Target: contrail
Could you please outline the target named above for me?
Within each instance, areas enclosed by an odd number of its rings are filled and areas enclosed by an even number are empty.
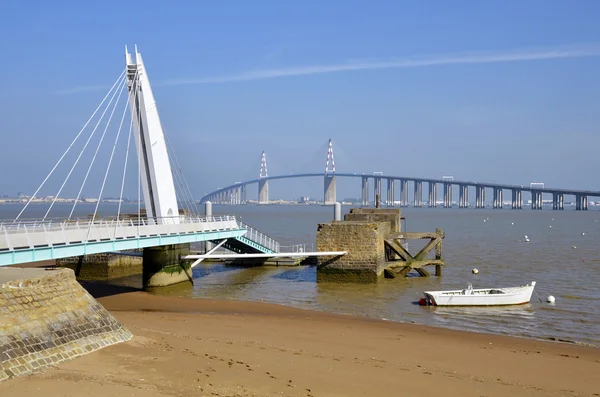
[[[156,82],[154,86],[198,85],[270,79],[276,78],[356,71],[425,67],[449,65],[518,62],[579,58],[600,56],[600,45],[590,45],[582,47],[568,47],[532,50],[515,50],[506,52],[458,54],[426,57],[415,57],[395,58],[384,60],[358,61],[330,64],[258,70],[220,76],[169,80]],[[56,92],[56,94],[71,94],[105,89],[105,86],[81,86]]]

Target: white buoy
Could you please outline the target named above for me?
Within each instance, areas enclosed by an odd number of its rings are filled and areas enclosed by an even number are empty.
[[[585,236],[585,232],[582,232],[581,235],[584,236]]]
[[[577,247],[576,246],[572,246],[573,249],[577,249]]]
[[[485,220],[484,218],[484,223],[487,222],[486,218]]]
[[[552,228],[552,225],[549,225],[549,228]]]
[[[527,238],[526,237],[525,242],[529,243],[527,242],[530,242],[529,238]]]
[[[555,303],[555,297],[551,295],[549,295],[546,299],[547,302],[550,303]]]
[[[478,274],[478,272],[479,272],[477,268],[473,268],[475,269],[472,269],[472,273],[474,274]]]
[[[511,225],[514,225],[514,222],[511,222]]]

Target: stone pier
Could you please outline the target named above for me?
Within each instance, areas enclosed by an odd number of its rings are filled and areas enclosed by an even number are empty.
[[[365,283],[374,283],[382,276],[386,265],[384,239],[390,232],[390,223],[386,221],[379,222],[359,221],[337,221],[318,225],[317,236],[317,251],[348,251],[348,254],[340,257],[318,257],[317,270],[317,282],[327,282],[342,283],[346,282]]]
[[[329,256],[317,257],[317,282],[342,282],[373,283],[384,277],[396,278],[398,274],[403,277],[413,270],[422,276],[429,276],[424,266],[435,266],[437,276],[441,276],[444,263],[442,256],[442,241],[444,237],[443,231],[439,229],[431,233],[406,232],[402,230],[401,210],[389,208],[355,208],[345,215],[344,221],[336,221],[318,225],[317,234],[317,251],[347,251],[346,255],[333,257]],[[409,239],[430,239],[417,254],[408,253],[405,242]],[[430,257],[433,251],[436,257]]]
[[[175,284],[183,282],[193,282],[192,276],[191,263],[188,261],[182,261],[181,257],[185,256],[190,254],[190,243],[185,244],[171,245],[144,248],[143,253],[143,288],[161,287]]]
[[[71,269],[8,268],[0,268],[0,381],[17,376],[25,375],[92,352],[107,346],[132,339],[132,334],[79,285]]]

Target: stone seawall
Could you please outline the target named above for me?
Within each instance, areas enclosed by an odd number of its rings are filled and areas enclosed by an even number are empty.
[[[73,270],[67,269],[46,270],[42,269],[0,268],[0,381],[13,377],[31,373],[42,368],[59,363],[132,338],[132,334],[76,282]]]

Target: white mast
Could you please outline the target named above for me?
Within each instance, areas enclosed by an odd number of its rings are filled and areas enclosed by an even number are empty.
[[[126,58],[129,99],[135,134],[135,139],[138,152],[138,160],[140,164],[140,175],[146,211],[148,218],[159,218],[157,223],[178,223],[179,212],[173,178],[163,131],[159,116],[141,54],[135,49],[135,64],[126,47]],[[168,220],[164,218],[174,217]]]

